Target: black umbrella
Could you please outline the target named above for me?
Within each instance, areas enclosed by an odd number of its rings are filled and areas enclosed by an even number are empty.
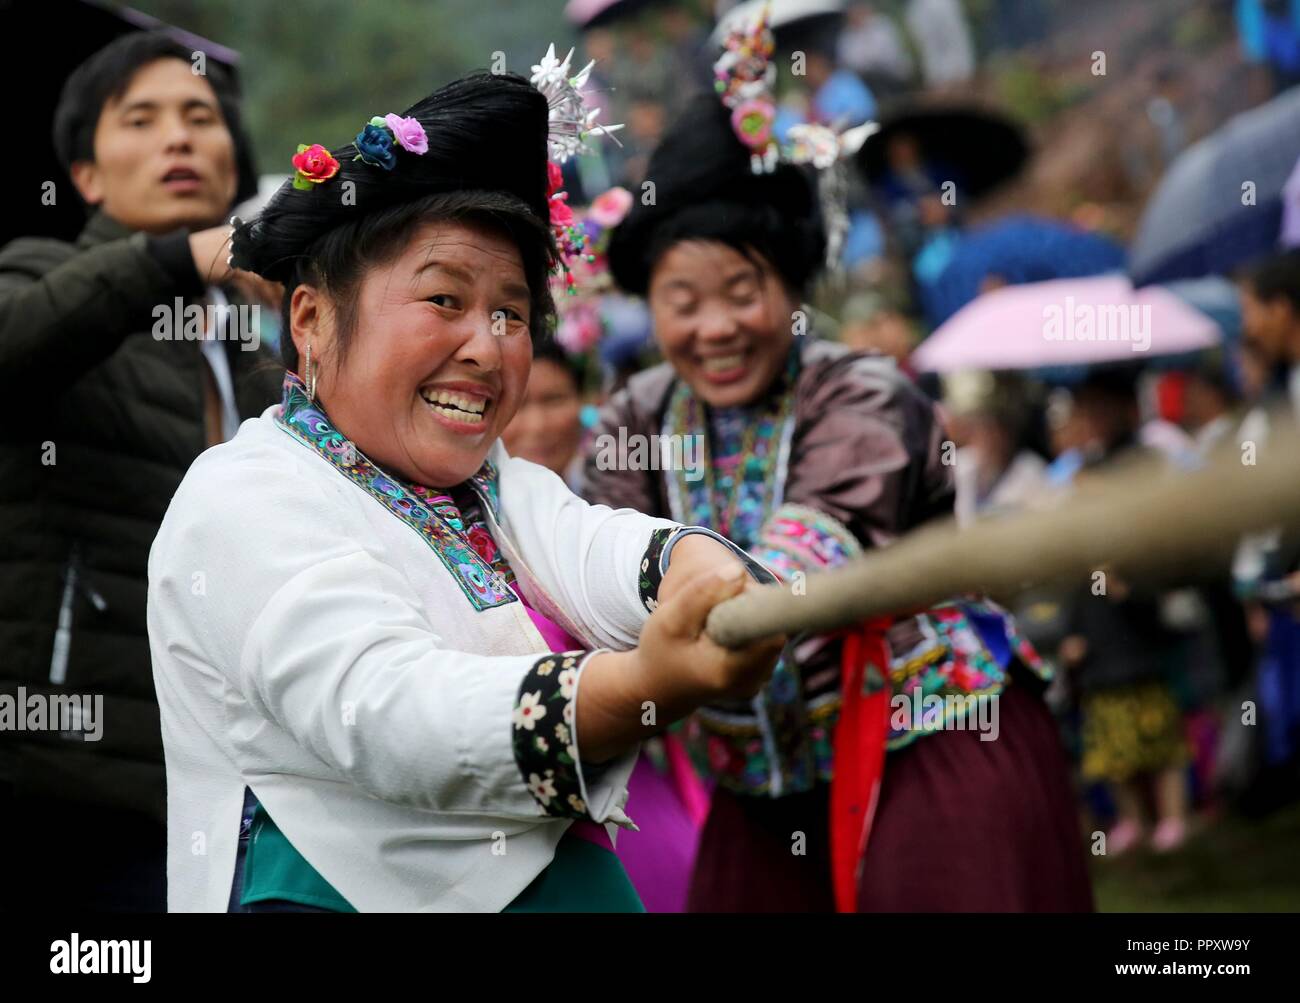
[[[879,131],[867,139],[856,160],[870,182],[879,182],[888,171],[886,152],[893,137],[908,134],[916,140],[923,162],[952,171],[962,195],[972,198],[981,196],[1016,175],[1027,161],[1030,151],[1024,132],[1018,124],[1002,114],[984,108],[947,106],[940,108],[917,108],[901,109],[885,118]]]
[[[23,193],[0,219],[0,246],[17,236],[46,236],[72,240],[85,223],[85,211],[56,157],[50,129],[63,84],[77,66],[114,39],[132,31],[162,29],[188,48],[203,51],[208,59],[223,66],[233,77],[238,59],[236,52],[127,8],[112,8],[87,0],[43,0],[39,4],[25,0],[0,0],[0,37],[8,47],[7,58],[0,59],[0,91],[12,96],[11,104],[21,104],[23,122],[36,127],[36,136],[25,135],[22,148],[11,158],[7,170],[16,191]],[[241,129],[233,129],[238,177],[235,204],[257,194],[257,178],[247,137]],[[58,45],[41,45],[40,59],[27,59],[34,39],[49,38],[53,26],[57,26]],[[55,182],[56,204],[42,205],[41,194],[48,181]]]

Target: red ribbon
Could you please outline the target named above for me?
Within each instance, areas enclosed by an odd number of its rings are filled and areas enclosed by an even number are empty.
[[[867,621],[846,633],[842,649],[842,702],[834,739],[834,769],[830,798],[831,869],[836,908],[839,913],[856,911],[857,885],[878,799],[883,773],[889,714],[889,650],[884,636],[893,619],[886,617]],[[865,693],[869,667],[874,670],[876,692]]]

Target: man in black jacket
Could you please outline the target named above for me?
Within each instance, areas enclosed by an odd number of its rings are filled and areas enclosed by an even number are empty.
[[[232,81],[218,67],[163,35],[140,32],[117,40],[84,63],[66,83],[54,121],[55,148],[92,217],[75,243],[21,237],[0,250],[0,651],[0,851],[10,873],[0,897],[18,906],[161,910],[165,908],[165,790],[162,750],[145,621],[147,558],[157,527],[186,469],[201,451],[232,436],[239,421],[258,414],[278,397],[279,372],[259,343],[257,304],[274,302],[277,292],[227,268],[228,217],[236,191],[238,112]],[[195,595],[204,595],[203,569],[195,568]]]

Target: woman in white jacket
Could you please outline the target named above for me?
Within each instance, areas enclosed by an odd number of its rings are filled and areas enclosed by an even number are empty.
[[[543,335],[551,309],[546,273],[555,251],[549,221],[558,171],[547,176],[547,97],[519,77],[479,75],[449,85],[401,115],[371,120],[349,147],[300,149],[297,177],[250,223],[234,221],[232,265],[284,284],[285,399],[195,462],[173,500],[151,552],[148,618],[168,774],[169,906],[172,910],[461,910],[635,909],[640,906],[612,852],[608,829],[633,824],[623,809],[637,742],[708,700],[756,693],[773,666],[782,638],[738,652],[717,648],[702,632],[710,608],[765,573],[719,536],[631,512],[586,505],[544,468],[508,457],[496,439],[523,397],[534,337]]]

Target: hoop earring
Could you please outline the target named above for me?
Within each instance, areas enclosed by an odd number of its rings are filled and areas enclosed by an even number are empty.
[[[313,370],[311,358],[311,343],[309,342],[306,348],[304,367],[304,382],[306,387],[306,391],[309,401],[314,401],[316,385],[316,375]]]

